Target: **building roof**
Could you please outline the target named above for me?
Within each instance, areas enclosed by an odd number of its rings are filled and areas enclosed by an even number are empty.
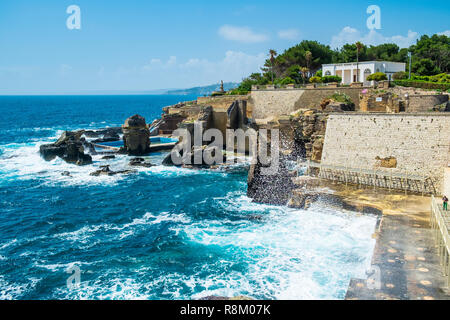
[[[360,61],[359,64],[370,64],[379,63],[396,64],[407,64],[403,62],[381,61]],[[324,64],[321,66],[329,66],[346,65],[357,64],[358,62],[354,61],[356,62],[342,63]]]

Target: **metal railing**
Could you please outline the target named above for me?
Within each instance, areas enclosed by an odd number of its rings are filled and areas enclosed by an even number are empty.
[[[450,260],[449,256],[450,252],[450,238],[449,234],[450,218],[450,212],[445,212],[442,205],[438,202],[434,196],[432,196],[431,213],[431,225],[433,232],[433,234],[440,259],[440,263],[443,269],[443,273],[447,278],[447,286],[450,287]]]
[[[318,177],[340,183],[371,186],[385,189],[407,191],[418,193],[427,194],[435,194],[436,192],[432,178],[424,175],[415,175],[403,173],[396,173],[380,169],[374,169],[358,168],[347,166],[327,165],[320,163],[309,161],[303,163],[306,167],[306,175],[312,175],[314,168],[320,170],[316,174]]]

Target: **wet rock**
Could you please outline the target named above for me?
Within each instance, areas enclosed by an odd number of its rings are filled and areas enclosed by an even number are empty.
[[[135,172],[134,170],[130,170],[114,171],[111,170],[109,165],[104,165],[106,166],[100,166],[100,170],[95,171],[90,174],[92,176],[100,176],[104,175],[109,176],[113,176],[119,174],[130,174]]]
[[[292,174],[282,156],[280,158],[279,168],[277,173],[272,175],[267,175],[263,174],[262,169],[267,166],[263,166],[260,162],[251,165],[248,176],[248,189],[247,193],[248,197],[252,198],[254,202],[277,205],[286,205],[290,197],[292,190],[296,188],[296,186],[292,180]]]
[[[174,166],[174,164],[172,160],[172,156],[169,152],[162,162],[162,165],[167,166]]]
[[[288,207],[292,208],[303,209],[307,209],[315,202],[319,199],[319,194],[318,192],[302,189],[300,190],[295,190],[293,191],[288,203]]]
[[[129,163],[130,166],[140,167],[144,167],[148,168],[153,166],[154,165],[149,162],[146,162],[144,158],[133,158]]]
[[[74,163],[78,165],[86,165],[92,163],[92,157],[89,155],[84,153],[84,146],[89,146],[85,139],[80,137],[84,134],[84,130],[72,132],[66,130],[54,144],[40,145],[40,154],[46,161],[50,161],[58,157],[69,163]]]
[[[71,177],[71,175],[69,171],[65,171],[60,174],[63,176]]]
[[[112,128],[108,128],[96,130],[86,130],[84,133],[85,136],[89,138],[97,138],[104,137],[102,138],[114,137],[118,137],[121,133],[122,135],[122,128],[120,127],[110,127]]]
[[[103,156],[102,159],[105,160],[109,160],[114,159],[117,157],[114,155],[105,155],[107,156]]]
[[[144,155],[150,153],[150,132],[148,127],[146,124],[145,118],[139,115],[134,115],[126,120],[122,128],[123,132],[124,148],[126,152],[130,155],[137,155],[135,156]]]

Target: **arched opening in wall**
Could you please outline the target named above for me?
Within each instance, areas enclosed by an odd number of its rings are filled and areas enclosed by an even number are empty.
[[[331,72],[330,71],[326,71],[325,74],[327,76],[331,76]]]
[[[367,79],[371,73],[371,70],[369,69],[365,69],[364,72],[364,78],[363,78],[364,80],[363,81],[365,86],[366,86],[370,85],[370,81],[367,80]]]

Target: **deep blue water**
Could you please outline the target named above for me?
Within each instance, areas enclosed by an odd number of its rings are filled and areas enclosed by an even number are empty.
[[[101,156],[94,156],[94,164],[83,167],[67,164],[58,159],[48,163],[39,157],[38,149],[40,144],[53,141],[65,130],[121,125],[127,117],[137,113],[143,115],[149,123],[160,115],[162,107],[195,97],[157,96],[56,96],[52,97],[0,97],[0,299],[195,299],[211,295],[230,296],[243,295],[261,299],[343,299],[351,277],[363,277],[372,255],[374,241],[371,237],[376,221],[374,217],[361,216],[351,212],[340,212],[319,204],[305,211],[252,203],[246,196],[246,167],[238,167],[231,172],[168,168],[161,165],[164,154],[153,154],[148,158],[157,166],[141,169],[130,176],[94,177],[88,175],[101,164],[110,164],[113,170],[126,168],[129,160],[125,155],[112,160],[101,160]],[[80,287],[67,288],[68,268],[77,266],[81,269]],[[69,171],[72,177],[61,176],[62,171]]]

